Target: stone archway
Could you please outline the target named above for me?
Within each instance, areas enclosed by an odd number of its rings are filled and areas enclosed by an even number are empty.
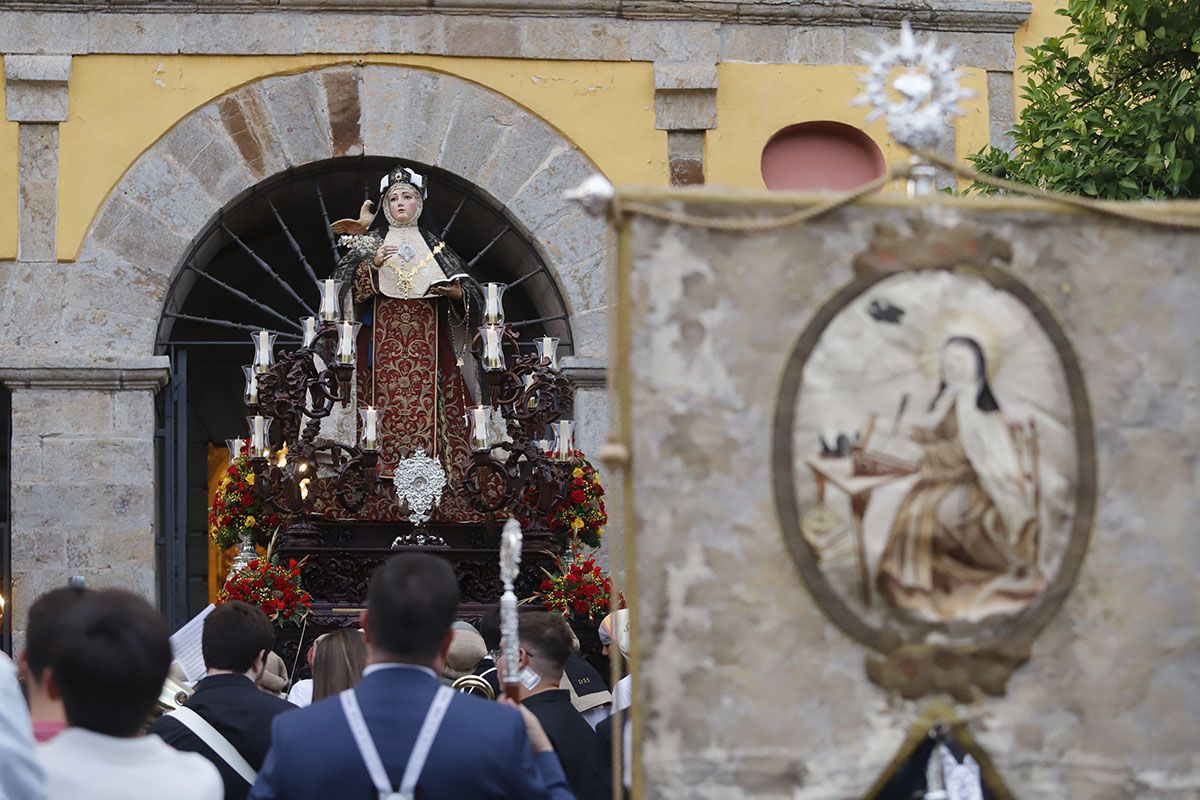
[[[151,352],[166,289],[193,239],[226,204],[268,176],[305,164],[350,155],[400,156],[441,167],[471,183],[507,209],[540,252],[565,297],[574,332],[576,356],[602,359],[605,352],[604,225],[561,199],[562,193],[598,170],[582,152],[549,125],[507,97],[452,75],[398,65],[337,65],[252,82],[193,111],[144,152],[119,181],[99,211],[83,243],[74,276],[76,296],[90,296],[105,309],[103,325],[62,329],[60,345],[110,353],[141,356]]]

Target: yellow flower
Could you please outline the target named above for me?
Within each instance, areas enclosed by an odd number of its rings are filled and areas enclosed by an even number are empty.
[[[584,527],[584,522],[580,517],[575,517],[571,524],[571,529],[578,531]]]
[[[593,483],[596,485],[600,485],[601,483],[601,479],[599,475],[600,474],[596,474],[593,479]]]
[[[583,469],[578,467],[573,470],[572,475],[575,478],[582,478],[584,474]]]
[[[256,474],[252,473],[247,474],[245,479],[247,484],[253,486],[255,482],[255,475]]]
[[[231,478],[226,475],[221,482],[220,487],[222,490],[229,486],[231,482]]]
[[[256,525],[256,521],[255,517],[251,515],[246,518],[244,523],[247,528],[254,528]]]

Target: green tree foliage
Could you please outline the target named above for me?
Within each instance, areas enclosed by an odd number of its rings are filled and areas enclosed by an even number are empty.
[[[1200,117],[1200,0],[1069,0],[1067,8],[1057,11],[1072,21],[1064,36],[1047,38],[1041,45],[1027,49],[1031,61],[1022,69],[1030,77],[1022,93],[1027,102],[1012,133],[1015,147],[1011,153],[992,147],[970,157],[980,172],[1052,190],[1106,199],[1200,198],[1200,154],[1195,146]]]

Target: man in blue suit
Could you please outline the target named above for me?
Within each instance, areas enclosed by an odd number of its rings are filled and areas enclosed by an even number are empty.
[[[451,691],[438,680],[453,637],[452,627],[459,601],[458,583],[447,561],[424,553],[395,556],[375,573],[369,588],[367,610],[360,615],[368,650],[368,663],[358,687],[305,708],[275,718],[271,748],[251,792],[250,800],[308,800],[389,798],[411,800],[468,800],[492,798],[569,800],[573,797],[547,736],[529,711]]]

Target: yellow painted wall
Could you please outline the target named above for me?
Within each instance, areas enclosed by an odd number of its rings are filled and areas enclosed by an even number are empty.
[[[1017,32],[1014,37],[1017,59],[1017,69],[1014,73],[1014,101],[1017,112],[1024,107],[1025,102],[1021,97],[1021,87],[1025,84],[1026,77],[1019,68],[1029,61],[1025,48],[1038,45],[1048,37],[1061,35],[1067,29],[1069,22],[1066,18],[1055,13],[1057,9],[1065,8],[1067,0],[1032,0],[1033,10],[1030,16]]]
[[[784,127],[806,121],[826,120],[840,122],[861,128],[880,146],[887,164],[891,166],[907,158],[907,152],[892,142],[882,119],[867,124],[868,108],[849,106],[849,101],[861,92],[861,66],[820,66],[723,63],[718,65],[717,128],[708,134],[706,146],[706,180],[708,184],[747,189],[765,189],[761,174],[761,152],[770,137]],[[988,124],[986,72],[976,69],[966,69],[963,85],[977,93],[975,97],[961,104],[966,115],[956,120],[956,148],[959,159],[988,143]]]
[[[19,204],[18,191],[18,123],[7,122],[7,114],[0,122],[0,259],[15,259],[17,255],[18,241],[18,208]],[[6,108],[5,86],[0,85],[0,108]]]
[[[58,243],[58,260],[73,261],[100,205],[124,172],[160,136],[191,111],[243,84],[274,74],[297,72],[328,64],[354,62],[407,64],[457,75],[502,93],[547,121],[583,151],[616,183],[667,183],[666,133],[654,129],[652,65],[640,62],[578,62],[409,56],[357,58],[340,56],[259,57],[255,56],[84,56],[75,58],[72,72],[70,116],[61,126]]]

